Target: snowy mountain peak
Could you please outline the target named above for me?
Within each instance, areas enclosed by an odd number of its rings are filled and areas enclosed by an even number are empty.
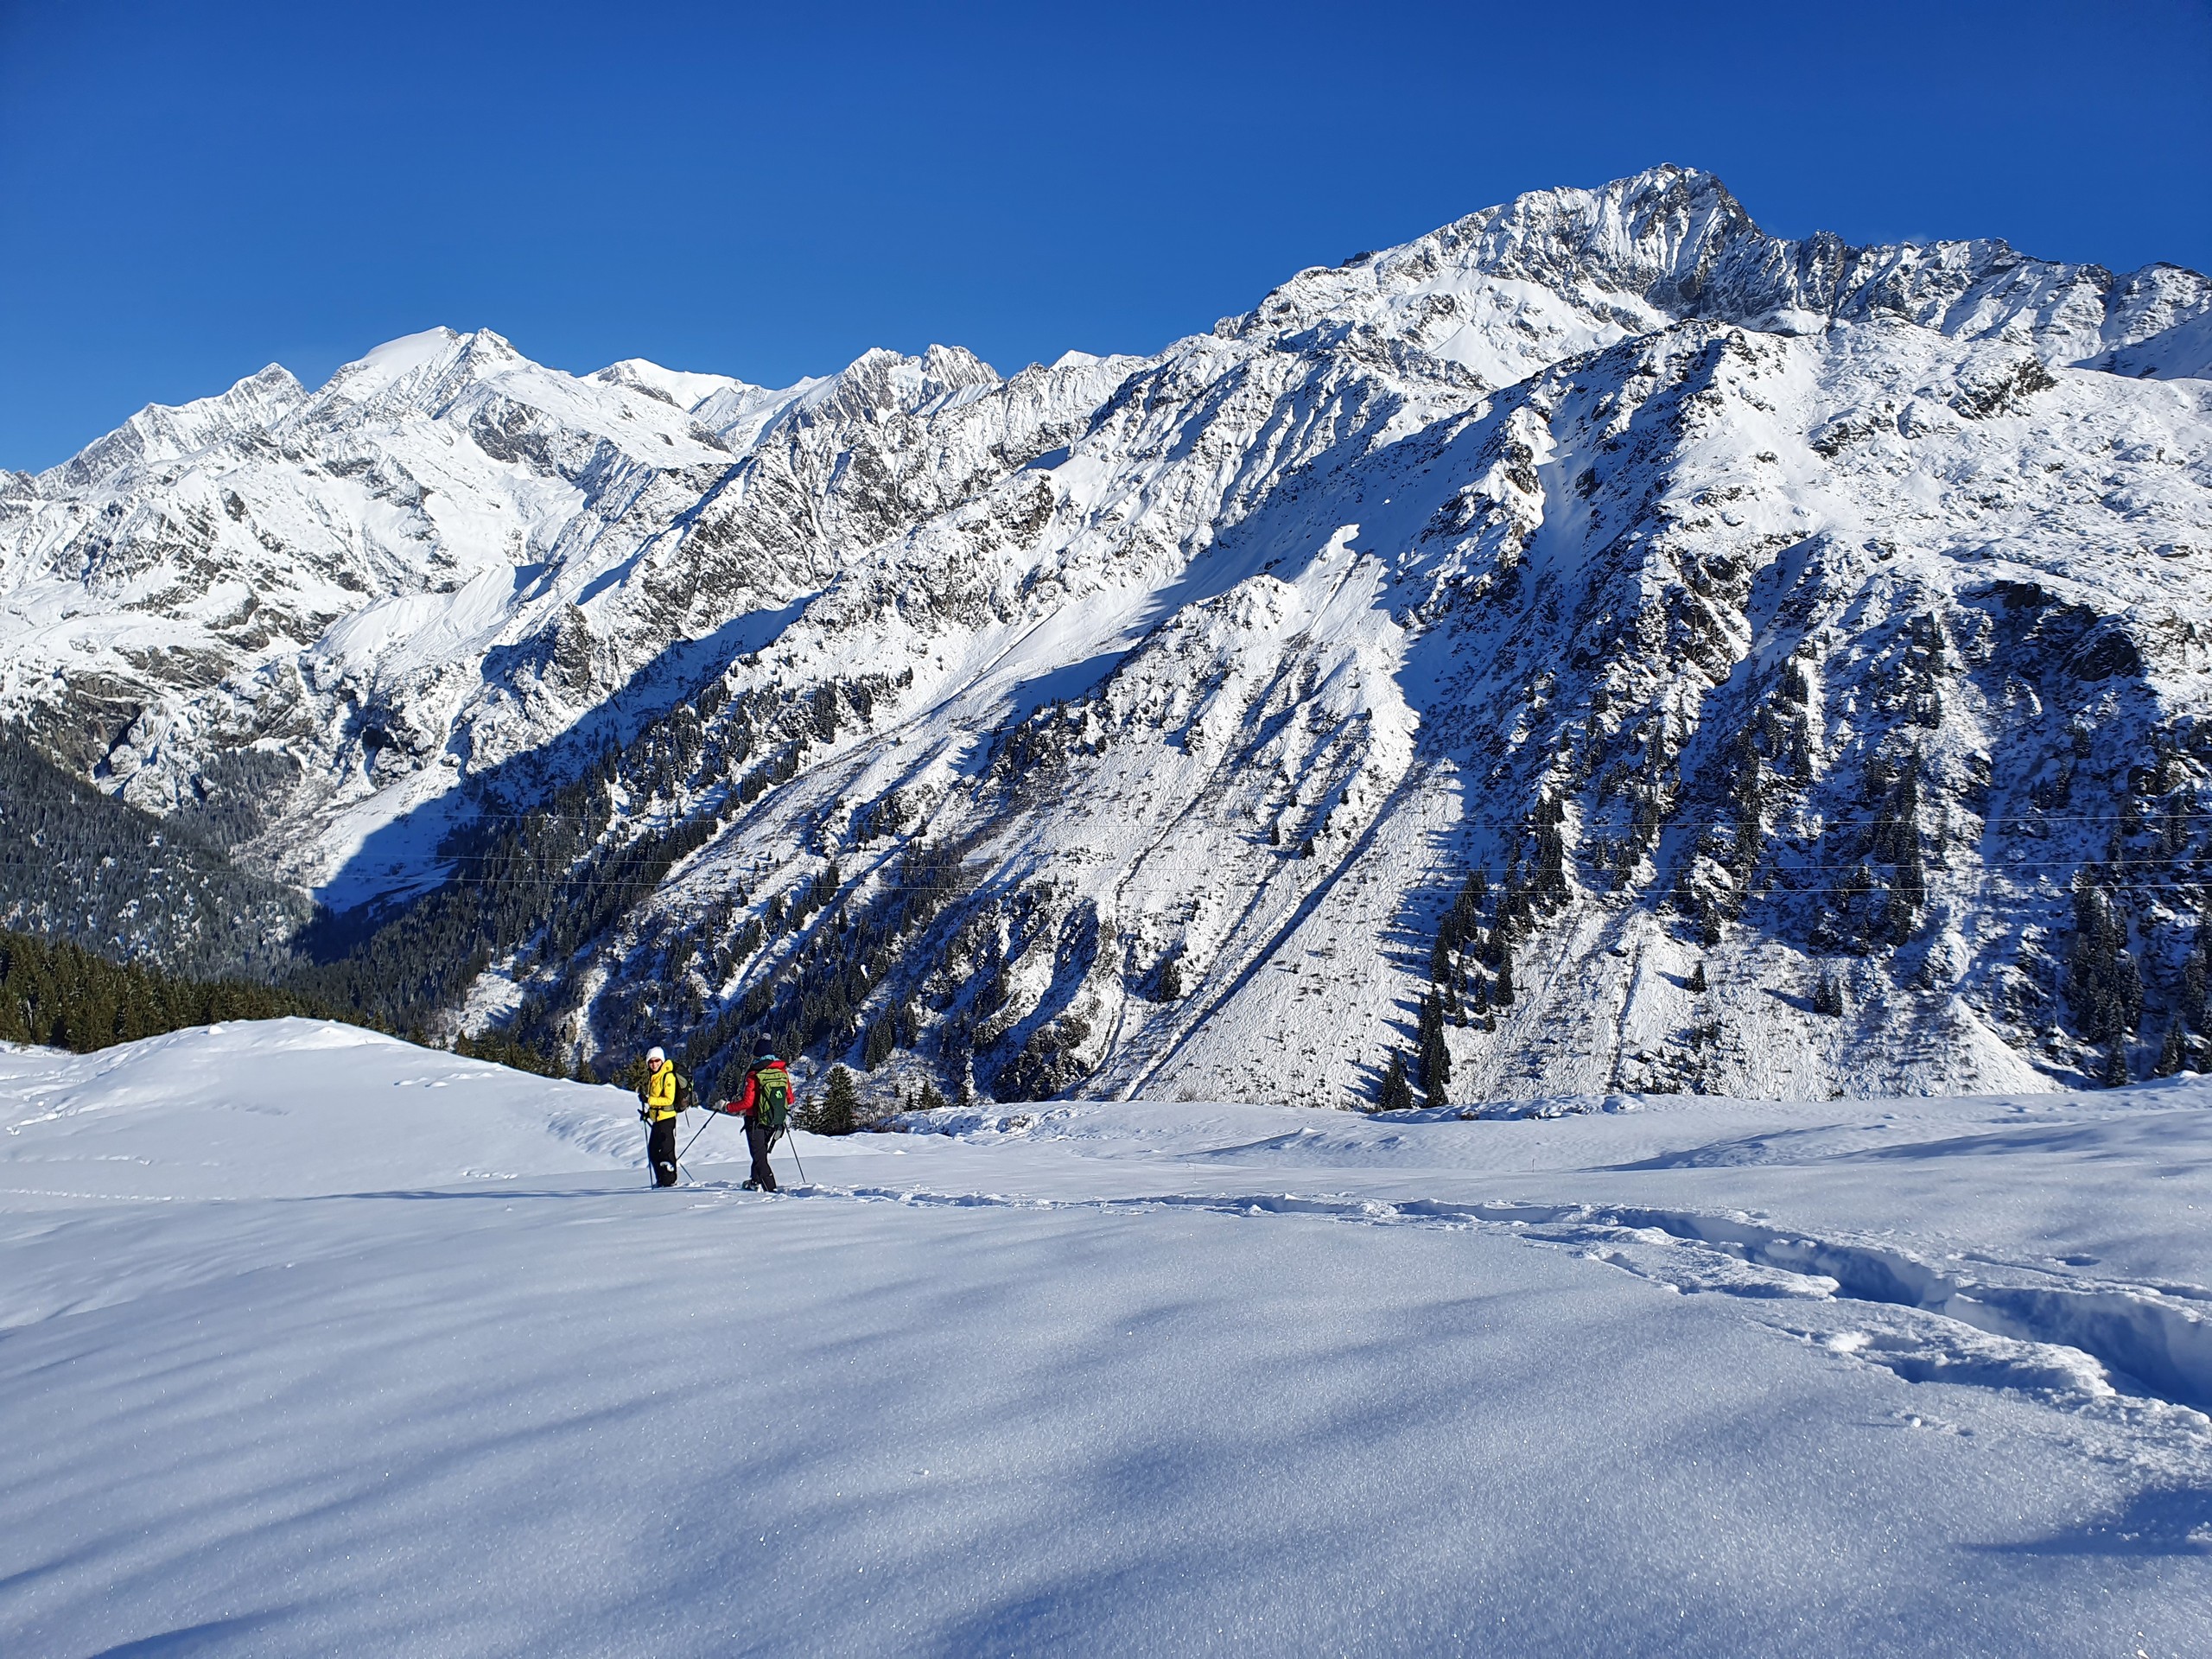
[[[65,490],[89,488],[126,467],[162,465],[245,434],[265,429],[294,411],[308,395],[289,372],[273,362],[221,393],[175,406],[149,404],[119,428],[41,476]]]
[[[465,334],[441,327],[387,342],[361,359],[339,368],[316,395],[319,402],[409,406],[434,416],[472,385],[520,368],[537,368],[505,338],[487,329]]]
[[[855,422],[869,427],[927,418],[972,400],[1003,384],[995,370],[963,347],[932,345],[918,359],[881,347],[868,349],[837,374],[803,381],[779,392],[736,401],[716,411],[717,420],[728,421],[729,435],[749,433],[748,442],[764,442],[774,432],[797,433],[825,424],[836,429]]]
[[[611,365],[583,378],[595,384],[631,388],[686,412],[694,411],[711,396],[740,400],[765,394],[766,389],[724,376],[674,371],[643,359],[627,359]]]
[[[326,391],[341,391],[356,397],[368,397],[422,369],[450,358],[465,337],[452,328],[441,326],[387,341],[333,372],[322,389]]]
[[[1422,263],[1429,251],[1495,274],[1569,288],[1586,283],[1637,295],[1665,309],[1695,297],[1716,262],[1742,240],[1764,237],[1748,213],[1716,176],[1699,170],[1665,165],[1592,189],[1555,188],[1528,193],[1510,202],[1474,213],[1378,262],[1385,266]]]
[[[2154,266],[2122,279],[2100,267],[2028,258],[1997,238],[1856,248],[1826,232],[1796,241],[1767,234],[1714,175],[1669,164],[1594,188],[1545,188],[1478,212],[1399,247],[1299,274],[1246,315],[1217,326],[1217,335],[1276,339],[1363,329],[1472,370],[1490,385],[1507,384],[1559,359],[1682,320],[1707,319],[1790,334],[1817,331],[1837,323],[1895,318],[1961,338],[2012,338],[2031,346],[2049,365],[2128,363],[2138,374],[2200,373],[2191,334],[2146,346],[2152,338],[2212,314],[2212,282],[2174,266]]]
[[[815,410],[834,409],[850,415],[870,410],[880,415],[922,413],[944,400],[996,385],[1000,378],[992,368],[964,348],[931,344],[920,358],[909,357],[885,348],[872,348],[807,397],[807,407]]]
[[[960,388],[996,385],[1001,378],[992,367],[963,347],[932,344],[926,348],[920,363],[925,385],[936,390],[938,394]]]
[[[346,905],[435,886],[461,826],[539,887],[448,890],[480,923],[486,973],[404,1017],[497,1022],[566,1052],[624,1052],[683,1027],[713,1066],[753,1042],[1022,1098],[1166,1089],[1373,1102],[1394,1049],[1489,1097],[1563,1088],[1967,1089],[2212,1058],[2212,891],[2198,822],[2212,810],[2208,427],[2212,284],[2171,265],[2119,276],[1975,239],[1869,248],[1769,235],[1712,175],[1668,166],[1592,189],[1541,190],[1274,289],[1251,311],[1146,359],[1071,354],[1007,378],[959,347],[868,351],[836,374],[776,390],[629,359],[577,378],[531,363],[497,334],[435,329],[380,346],[308,397],[279,371],[114,435],[63,472],[0,492],[0,705],[82,774],[140,806],[217,823],[251,866]]]

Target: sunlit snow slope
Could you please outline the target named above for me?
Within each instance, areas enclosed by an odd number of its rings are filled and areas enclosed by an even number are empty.
[[[1298,274],[1246,313],[1147,359],[1070,357],[1004,378],[961,351],[882,354],[779,392],[632,361],[579,379],[531,365],[496,335],[435,333],[389,345],[311,394],[275,369],[200,405],[148,412],[70,464],[0,490],[0,702],[100,783],[158,810],[257,815],[241,857],[345,904],[454,879],[505,895],[480,944],[493,968],[455,1021],[500,1020],[565,1055],[620,1054],[675,1034],[706,1074],[765,1046],[876,1062],[882,1090],[975,1084],[999,1100],[1138,1095],[1369,1103],[1433,990],[1456,1100],[1659,1088],[1766,1096],[2044,1087],[2212,1064],[2206,580],[2212,548],[2212,283],[2170,265],[2120,276],[1976,241],[1874,248],[1769,237],[1710,175],[1665,167],[1593,190],[1538,191],[1394,249]],[[633,902],[622,860],[655,873]]]
[[[801,1141],[779,1197],[741,1193],[730,1126],[708,1127],[684,1187],[648,1191],[626,1096],[531,1078],[354,1032],[289,1022],[181,1033],[95,1056],[0,1053],[0,1650],[27,1655],[1392,1652],[2031,1656],[2198,1654],[2212,1619],[2211,1094],[2194,1082],[2076,1096],[1766,1103],[1628,1096],[1551,1118],[1376,1120],[1241,1104],[1083,1103],[935,1116],[913,1133]]]

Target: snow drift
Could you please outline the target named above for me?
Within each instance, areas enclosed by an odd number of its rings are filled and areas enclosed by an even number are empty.
[[[575,1653],[1529,1651],[2190,1655],[2212,1617],[2212,1465],[2206,1453],[2212,1113],[2197,1082],[2086,1095],[1801,1103],[1619,1095],[1513,1120],[1401,1119],[1217,1103],[1082,1103],[917,1119],[918,1132],[801,1141],[809,1184],[775,1196],[741,1193],[742,1143],[720,1123],[700,1140],[688,1186],[648,1191],[627,1096],[530,1077],[351,1031],[289,1021],[179,1033],[96,1056],[1,1053],[0,1645],[11,1654]]]

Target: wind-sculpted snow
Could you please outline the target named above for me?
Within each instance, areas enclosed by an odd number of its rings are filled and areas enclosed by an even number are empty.
[[[780,1194],[743,1192],[743,1139],[718,1118],[692,1143],[684,1185],[651,1191],[628,1096],[526,1076],[348,1029],[287,1021],[179,1033],[95,1056],[0,1052],[0,1648],[14,1652],[804,1653],[1558,1652],[2194,1656],[2212,1610],[2211,1294],[2212,1117],[2201,1081],[2080,1095],[1769,1103],[1629,1094],[1605,1110],[1510,1121],[1148,1100],[923,1112],[898,1132],[779,1147]]]
[[[766,1045],[871,1063],[880,1101],[971,1084],[1003,1100],[1136,1093],[1372,1103],[1397,1050],[1435,1101],[1708,1088],[1741,1094],[2028,1087],[2212,1063],[2203,590],[2212,546],[2211,285],[2171,265],[2119,276],[1976,240],[1879,248],[1769,237],[1710,175],[1666,167],[1594,190],[1538,191],[1396,248],[1296,275],[1248,312],[1147,359],[1070,357],[1003,379],[964,352],[881,353],[779,392],[628,361],[578,380],[532,365],[490,334],[394,341],[310,395],[274,372],[190,410],[158,412],[0,499],[10,635],[1,696],[53,747],[137,804],[260,821],[243,856],[341,901],[503,878],[557,787],[578,852],[567,893],[603,893],[624,856],[663,872],[588,940],[525,926],[481,941],[495,968],[463,1015],[583,1056],[676,1038],[707,1075]],[[475,852],[441,837],[482,813]]]

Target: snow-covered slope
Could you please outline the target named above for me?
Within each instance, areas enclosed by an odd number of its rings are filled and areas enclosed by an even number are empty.
[[[1156,1101],[935,1116],[932,1133],[801,1140],[783,1196],[741,1193],[738,1137],[709,1126],[686,1187],[646,1190],[626,1099],[298,1021],[181,1033],[94,1057],[1,1053],[0,1647],[11,1654],[1337,1652],[2190,1656],[2212,1622],[2211,1333],[2211,1098],[2199,1082],[2088,1095],[1794,1103],[1622,1096],[1591,1114],[1483,1122]]]
[[[270,809],[251,855],[344,901],[435,879],[502,880],[512,842],[441,863],[439,836],[485,809],[524,815],[587,772],[605,786],[561,808],[582,863],[533,913],[608,887],[615,849],[650,836],[669,878],[597,937],[499,936],[473,1019],[522,1004],[526,1034],[586,1052],[696,1034],[707,1069],[764,1043],[892,1058],[886,1082],[998,1092],[1369,1099],[1433,982],[1457,1098],[1659,1086],[1756,1094],[2009,1086],[2192,1061],[2212,1027],[2204,940],[2205,560],[2212,556],[2212,384],[2201,377],[2212,283],[2169,265],[2121,277],[1979,241],[1871,249],[1768,237],[1710,175],[1667,167],[1594,190],[1541,191],[1395,249],[1295,276],[1253,309],[1147,359],[1069,359],[1002,380],[963,353],[866,356],[839,376],[775,392],[628,362],[578,381],[527,364],[493,335],[396,341],[309,397],[276,374],[132,428],[0,499],[9,703],[131,799],[170,808],[246,787]]]
[[[0,1065],[8,1106],[6,1166],[11,1197],[160,1202],[306,1198],[334,1193],[446,1186],[467,1179],[508,1180],[548,1169],[614,1169],[639,1164],[635,1102],[625,1091],[537,1078],[345,1026],[284,1019],[192,1029],[75,1057],[31,1049],[7,1052]]]

